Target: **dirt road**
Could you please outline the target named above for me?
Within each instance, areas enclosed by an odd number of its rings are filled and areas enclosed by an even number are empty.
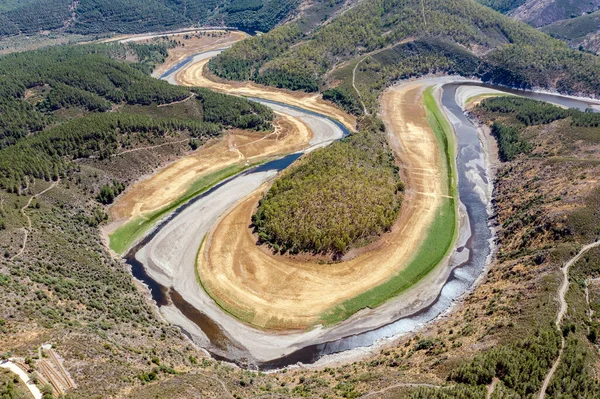
[[[7,369],[16,374],[26,386],[30,392],[34,399],[42,399],[42,394],[37,386],[30,379],[26,372],[14,363],[10,361],[0,361],[0,367]]]
[[[562,321],[568,309],[568,304],[566,301],[565,296],[569,287],[569,270],[574,264],[580,260],[583,255],[593,248],[600,246],[600,241],[597,241],[582,248],[577,255],[567,262],[562,268],[563,278],[558,294],[559,306],[555,322],[556,327],[561,337],[561,347],[559,351],[559,355],[552,366],[545,378],[539,393],[538,399],[545,399],[547,389],[561,360],[565,344],[565,340],[562,334],[561,327]]]

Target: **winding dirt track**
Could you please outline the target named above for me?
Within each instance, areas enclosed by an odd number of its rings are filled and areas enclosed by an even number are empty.
[[[24,236],[23,243],[19,252],[9,259],[14,260],[23,254],[26,248],[27,243],[29,234],[29,231],[32,227],[32,223],[30,218],[25,211],[28,209],[34,199],[44,194],[55,187],[60,182],[60,178],[54,182],[47,188],[41,192],[30,197],[28,201],[25,206],[21,208],[20,212],[27,220],[28,226],[23,228],[24,232]]]
[[[417,252],[441,202],[441,197],[448,194],[444,191],[442,165],[436,139],[428,125],[421,99],[425,86],[421,82],[390,89],[383,97],[383,116],[390,132],[388,139],[393,149],[403,164],[403,176],[408,188],[398,221],[390,233],[384,235],[377,247],[352,259],[338,264],[324,265],[315,261],[307,262],[274,255],[257,245],[248,225],[261,193],[255,193],[245,199],[222,219],[206,240],[198,259],[198,272],[204,287],[221,306],[245,321],[262,328],[284,329],[305,328],[317,323],[324,312],[388,280],[405,267]]]
[[[568,291],[569,285],[569,270],[585,253],[594,248],[600,246],[600,240],[591,244],[584,246],[577,255],[567,262],[562,269],[563,279],[558,293],[558,297],[560,306],[556,317],[555,324],[558,331],[561,336],[561,345],[558,356],[545,378],[539,394],[538,399],[545,399],[547,389],[560,363],[565,345],[565,340],[562,334],[561,327],[562,321],[568,309],[568,304],[566,301],[565,296]]]

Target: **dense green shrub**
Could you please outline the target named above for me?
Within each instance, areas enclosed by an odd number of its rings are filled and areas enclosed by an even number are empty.
[[[589,399],[596,398],[600,389],[600,384],[595,376],[594,363],[593,356],[585,342],[580,341],[574,337],[567,338],[567,341],[561,359],[561,361],[549,386],[547,392],[547,398],[564,398],[569,397],[585,399]]]
[[[498,378],[509,388],[517,393],[523,398],[538,392],[542,382],[553,361],[557,357],[561,343],[561,339],[557,331],[551,327],[537,332],[534,336],[529,337],[520,342],[514,344],[498,347],[476,357],[470,362],[462,365],[451,372],[449,379],[455,382],[471,385],[489,385],[494,377]]]
[[[363,110],[359,103],[354,95],[349,93],[345,88],[338,87],[338,88],[329,89],[323,92],[323,99],[331,101],[341,107],[346,111],[354,115],[362,115]]]
[[[519,129],[515,127],[505,125],[496,121],[492,124],[491,131],[492,135],[497,139],[499,152],[499,156],[502,161],[512,161],[517,155],[531,151],[532,147],[530,143],[529,143],[520,136]]]
[[[111,204],[118,195],[125,190],[125,185],[122,183],[115,180],[110,184],[106,184],[102,186],[99,193],[96,197],[97,201],[105,205]]]
[[[354,245],[384,232],[394,224],[400,207],[403,187],[398,175],[391,151],[387,146],[382,123],[374,118],[366,117],[361,121],[358,132],[325,148],[313,152],[285,171],[276,181],[262,200],[252,219],[261,241],[268,243],[275,251],[296,253],[303,252],[342,254]]]

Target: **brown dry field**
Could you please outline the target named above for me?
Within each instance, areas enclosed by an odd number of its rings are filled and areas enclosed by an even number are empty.
[[[246,33],[237,31],[211,31],[206,34],[198,37],[194,32],[186,33],[174,36],[170,36],[169,39],[175,40],[184,44],[184,47],[179,46],[169,50],[169,55],[163,64],[157,67],[153,74],[159,76],[181,61],[193,54],[204,52],[226,47],[249,36]],[[211,37],[210,34],[224,35],[220,37]],[[184,38],[188,35],[188,39]],[[151,40],[146,41],[150,42]]]
[[[255,97],[283,103],[299,107],[331,117],[341,122],[351,130],[355,130],[356,122],[356,118],[338,108],[331,103],[326,101],[321,98],[320,93],[312,94],[301,92],[296,92],[259,85],[251,82],[236,82],[223,80],[210,73],[207,66],[209,59],[207,59],[190,66],[189,68],[179,71],[175,76],[175,80],[179,85],[205,87],[218,92],[249,97]]]
[[[377,249],[363,253],[348,261],[332,264],[299,261],[289,257],[275,256],[258,245],[248,224],[262,193],[257,192],[242,201],[213,228],[200,251],[197,265],[200,278],[205,289],[224,308],[249,323],[262,328],[277,329],[291,329],[306,328],[316,324],[323,312],[341,303],[383,283],[396,274],[410,261],[419,248],[440,204],[440,199],[444,194],[440,171],[442,166],[435,137],[426,120],[426,113],[422,104],[423,84],[414,83],[388,90],[382,97],[382,115],[388,128],[388,139],[397,156],[402,162],[402,176],[407,185],[406,196],[397,222],[390,233],[383,236]]]
[[[197,179],[235,164],[251,163],[267,157],[290,153],[305,148],[313,135],[307,126],[299,120],[283,114],[277,114],[273,133],[250,132],[238,130],[229,132],[224,138],[216,139],[211,141],[192,154],[181,159],[169,165],[165,168],[135,184],[120,197],[110,209],[111,216],[114,221],[123,221],[162,208],[175,200],[186,192]],[[114,224],[113,229],[118,226]]]

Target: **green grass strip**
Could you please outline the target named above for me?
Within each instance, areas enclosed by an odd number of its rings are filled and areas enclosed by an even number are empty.
[[[451,252],[458,234],[457,217],[457,180],[455,160],[455,149],[454,132],[451,126],[442,113],[434,97],[432,88],[428,88],[424,93],[423,102],[426,109],[427,120],[437,140],[440,153],[440,158],[446,171],[446,194],[452,198],[443,198],[442,204],[438,207],[435,219],[428,229],[425,239],[420,248],[408,265],[395,276],[383,284],[346,301],[339,305],[323,313],[320,322],[326,325],[338,323],[364,308],[374,308],[405,291],[423,278],[438,266],[443,259]]]
[[[470,97],[466,100],[464,105],[467,106],[476,101],[482,101],[488,98],[501,97],[507,97],[511,96],[516,97],[516,95],[507,93],[481,93],[483,94],[478,94],[471,97]]]
[[[197,179],[183,195],[161,209],[139,216],[122,225],[109,236],[110,244],[110,248],[117,253],[121,255],[125,253],[141,236],[151,228],[162,218],[193,198],[213,187],[220,182],[249,168],[257,165],[258,163],[250,165],[245,165],[235,164]]]

